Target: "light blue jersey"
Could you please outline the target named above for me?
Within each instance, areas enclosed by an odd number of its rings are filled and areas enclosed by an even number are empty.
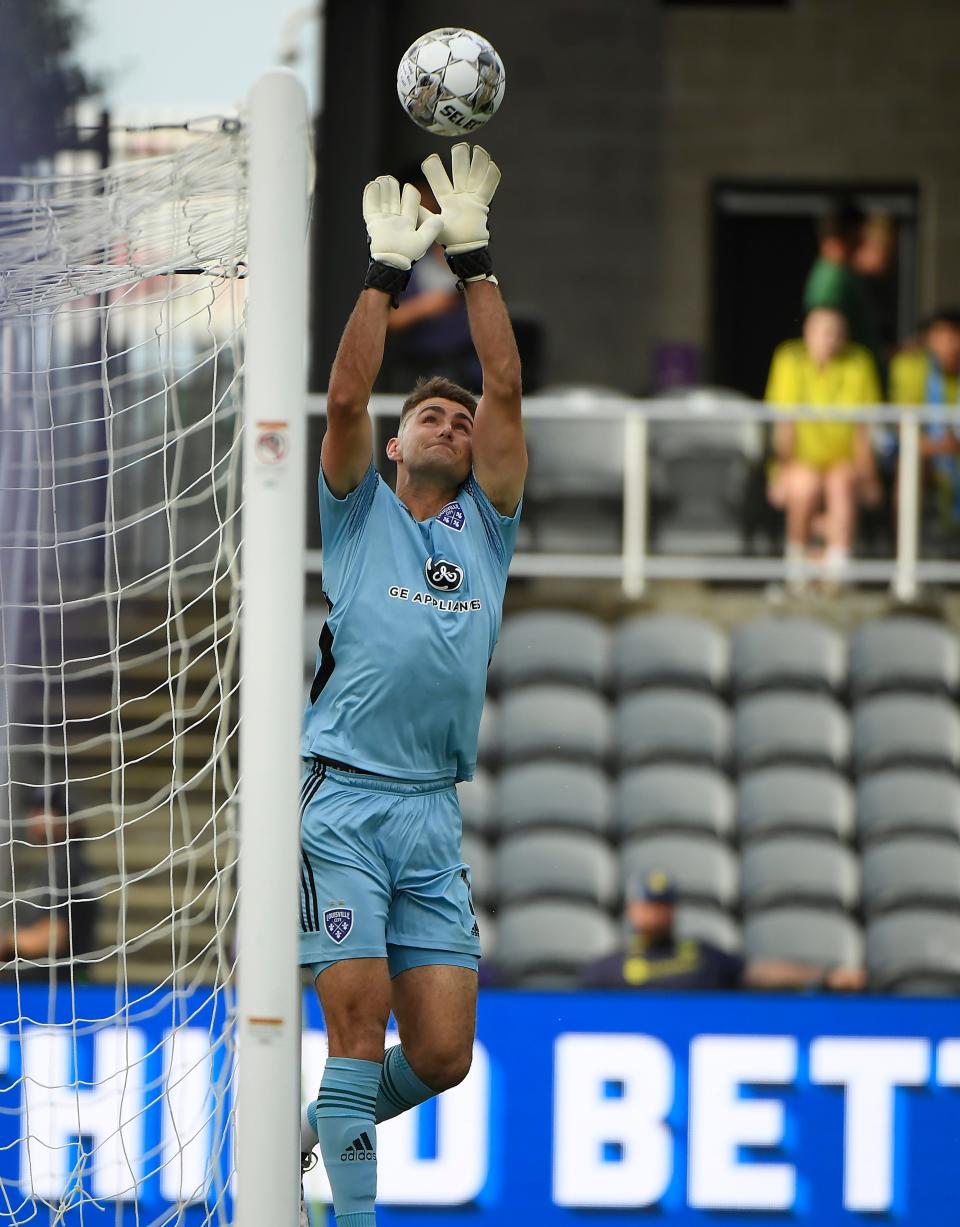
[[[359,486],[342,500],[331,494],[321,470],[318,486],[324,554],[324,591],[331,609],[319,645],[317,672],[304,718],[302,755],[329,758],[374,773],[408,781],[468,780],[473,776],[488,664],[499,633],[507,573],[516,538],[521,507],[511,518],[499,515],[471,473],[455,499],[434,516],[419,523],[371,465]]]

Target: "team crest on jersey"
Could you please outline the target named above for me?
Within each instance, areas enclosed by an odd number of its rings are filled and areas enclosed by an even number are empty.
[[[352,908],[332,908],[324,911],[323,916],[325,930],[330,938],[337,944],[341,944],[352,930],[354,917]]]
[[[444,592],[456,592],[462,587],[465,577],[463,568],[459,564],[443,559],[435,559],[431,557],[426,560],[425,567],[425,576],[429,585],[436,590]]]
[[[465,522],[465,514],[459,502],[455,501],[448,504],[440,511],[436,517],[437,521],[458,532],[463,530]]]

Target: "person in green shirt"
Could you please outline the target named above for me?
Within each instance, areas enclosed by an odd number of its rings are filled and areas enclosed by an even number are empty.
[[[867,349],[848,342],[845,319],[837,309],[818,308],[807,314],[802,338],[780,344],[773,355],[765,398],[772,406],[785,409],[807,407],[813,412],[806,420],[777,422],[773,432],[775,463],[771,471],[768,494],[771,504],[785,511],[787,580],[790,588],[804,588],[816,555],[811,542],[815,527],[825,543],[823,570],[827,584],[835,585],[844,581],[855,532],[859,504],[875,505],[882,496],[867,424],[818,415],[815,410],[877,405],[882,398],[875,365]]]

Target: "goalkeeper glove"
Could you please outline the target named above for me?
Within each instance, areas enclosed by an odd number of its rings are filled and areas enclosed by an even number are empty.
[[[439,240],[445,248],[448,263],[456,275],[465,281],[491,278],[492,262],[486,249],[489,241],[487,222],[489,206],[500,180],[500,171],[485,149],[478,145],[473,148],[472,155],[468,144],[462,142],[453,146],[451,160],[452,182],[437,154],[430,155],[422,164],[424,174],[441,208],[442,230]]]
[[[384,291],[390,296],[394,306],[398,305],[399,296],[406,287],[413,262],[420,258],[437,239],[442,226],[442,219],[420,206],[420,194],[412,184],[404,184],[403,191],[393,176],[381,176],[366,185],[363,196],[363,214],[369,238],[371,259],[365,281],[365,288],[374,288]]]

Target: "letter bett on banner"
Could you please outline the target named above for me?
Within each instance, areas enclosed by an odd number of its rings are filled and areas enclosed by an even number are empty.
[[[575,1221],[582,1227],[611,1227],[611,1211],[648,1210],[663,1223],[715,1225],[719,1211],[732,1223],[769,1224],[863,1225],[865,1214],[910,1227],[958,1223],[955,1201],[956,1148],[960,1107],[960,1040],[955,1007],[948,1001],[766,997],[712,996],[707,1015],[698,996],[512,994],[484,993],[473,1069],[465,1082],[433,1103],[383,1125],[379,1178],[385,1227],[411,1226],[410,1207],[428,1207],[431,1227],[492,1226],[518,1217],[548,1226]],[[126,1225],[181,1203],[184,1222],[200,1227],[206,1216],[204,1178],[210,1154],[227,1150],[209,1121],[210,1084],[231,1080],[218,1039],[227,1019],[199,1009],[193,1026],[179,1029],[175,1048],[164,1033],[163,1011],[128,1031],[104,1027],[76,1045],[65,1031],[33,1024],[0,1032],[0,1174],[7,1192],[58,1202],[71,1187],[71,1161],[78,1133],[94,1143],[85,1180],[90,1194],[115,1206]],[[307,1082],[324,1063],[325,1042],[315,1001],[306,997],[303,1063]],[[79,988],[77,1009],[95,1017],[106,988]],[[24,988],[25,1018],[44,1018],[44,989]],[[305,1177],[308,1199],[328,1199],[320,1165]],[[177,1089],[165,1107],[154,1089],[164,1080]],[[129,1074],[130,1054],[146,1054],[133,1080]],[[81,1223],[75,1206],[62,1214],[64,1224]],[[157,1155],[179,1156],[158,1174]]]

